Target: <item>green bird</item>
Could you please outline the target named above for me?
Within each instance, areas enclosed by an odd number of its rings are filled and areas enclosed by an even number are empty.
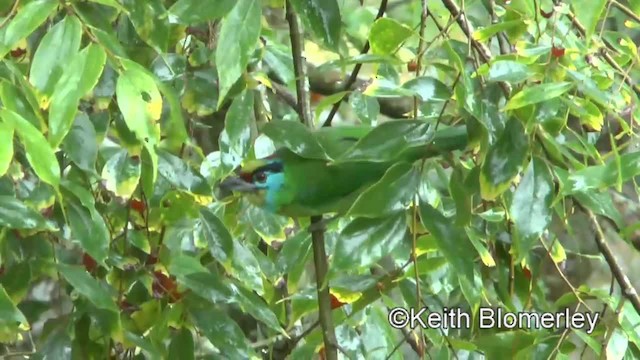
[[[306,217],[332,213],[345,214],[362,191],[380,179],[391,166],[402,161],[411,162],[465,147],[468,141],[465,128],[450,128],[435,133],[431,142],[425,146],[410,147],[401,153],[397,159],[378,161],[374,159],[342,161],[335,162],[325,159],[316,159],[303,157],[284,147],[278,149],[271,155],[262,159],[247,161],[235,172],[235,176],[228,177],[217,186],[224,192],[234,192],[242,194],[253,204],[274,213],[290,217]],[[365,136],[369,129],[357,131],[337,128],[322,133],[325,139],[329,139],[339,152],[348,151]]]

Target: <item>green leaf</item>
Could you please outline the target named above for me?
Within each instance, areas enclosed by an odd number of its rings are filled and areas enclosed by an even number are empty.
[[[551,206],[554,194],[554,188],[553,179],[550,171],[545,162],[538,157],[534,157],[526,171],[514,194],[510,209],[511,218],[513,219],[515,227],[520,237],[515,243],[515,247],[518,262],[527,255],[536,241],[548,227],[551,222]]]
[[[165,151],[160,151],[158,154],[158,174],[173,187],[191,194],[207,196],[211,196],[211,189],[206,180],[202,175],[195,171],[184,161],[180,158]]]
[[[34,109],[39,109],[38,101],[35,99],[35,95],[30,91],[33,88],[23,78],[24,84],[19,83],[20,89],[15,85],[4,80],[0,80],[0,100],[2,101],[2,105],[9,110],[21,115],[37,128],[42,130],[46,128],[45,122],[43,118],[38,115]],[[34,105],[26,98],[30,97],[26,94],[34,95],[32,100]],[[21,73],[16,76],[23,77]]]
[[[420,202],[420,214],[422,223],[433,236],[436,241],[438,248],[451,265],[459,277],[463,277],[472,284],[474,284],[473,267],[473,262],[469,261],[469,257],[476,253],[472,245],[468,240],[463,230],[459,227],[455,225],[455,222],[447,218],[441,213],[426,202]]]
[[[43,181],[57,189],[60,182],[60,169],[59,164],[54,152],[40,131],[36,128],[27,120],[15,112],[5,109],[0,109],[0,116],[4,121],[9,123],[16,131],[20,140],[25,148],[27,159],[38,177]]]
[[[215,56],[219,80],[219,88],[218,107],[220,107],[232,87],[245,71],[250,57],[254,50],[258,41],[261,29],[261,8],[259,0],[239,0],[229,14],[223,19]]]
[[[251,125],[253,121],[254,108],[253,110],[254,99],[253,92],[248,91],[244,91],[234,99],[225,118],[225,129],[229,139],[229,150],[242,158],[246,157],[251,146]]]
[[[336,243],[331,269],[334,270],[359,268],[368,266],[375,263],[383,257],[390,253],[399,246],[406,235],[406,222],[405,213],[403,211],[381,218],[357,218],[349,223],[341,232]]]
[[[116,87],[116,93],[118,106],[123,116],[128,128],[135,134],[138,140],[155,145],[159,140],[160,135],[157,123],[160,117],[162,109],[162,98],[159,92],[154,79],[141,66],[130,61],[125,63],[126,69],[118,79]]]
[[[620,360],[625,358],[627,351],[629,341],[628,337],[622,329],[617,327],[612,330],[613,332],[607,344],[605,351],[605,358],[608,359]]]
[[[78,293],[86,298],[98,308],[114,312],[118,312],[118,309],[112,297],[110,292],[104,284],[93,278],[85,271],[84,267],[59,263],[57,266],[59,272]]]
[[[238,288],[234,290],[238,302],[243,310],[254,318],[260,321],[272,329],[286,336],[286,333],[280,324],[275,314],[271,310],[265,302],[264,299],[252,292],[243,288]]]
[[[212,1],[190,0],[179,0],[174,3],[168,11],[172,15],[177,17],[178,22],[187,25],[199,24],[218,19],[224,17],[233,7],[237,1],[235,0],[220,0]]]
[[[69,66],[72,58],[79,51],[82,34],[82,25],[78,18],[72,15],[67,15],[66,17],[51,28],[42,39],[34,55],[29,76],[29,81],[39,90],[41,95],[45,97],[44,102],[48,104],[48,98],[53,93],[54,87],[66,69],[71,69],[78,72],[78,69]]]
[[[590,166],[568,174],[566,170],[555,167],[554,170],[558,175],[558,177],[562,184],[562,194],[569,195],[579,192],[586,192],[593,189],[601,189],[613,186],[619,183],[623,183],[640,174],[640,152],[632,152],[620,156],[608,162],[604,165]]]
[[[80,203],[74,199],[74,193],[65,195],[65,208],[68,216],[72,237],[80,246],[83,250],[87,253],[98,263],[105,266],[104,260],[107,258],[109,249],[110,236],[104,220],[92,204]],[[74,190],[79,191],[79,189]]]
[[[340,43],[340,39],[342,24],[340,9],[337,0],[292,0],[291,3],[295,11],[301,18],[306,28],[310,28],[314,35],[322,39],[325,46],[330,49],[337,52]]]
[[[495,24],[493,24],[477,30],[472,34],[472,38],[480,42],[485,42],[498,33],[525,25],[522,19],[517,20],[501,21]]]
[[[57,84],[53,93],[49,121],[49,143],[55,148],[61,143],[73,125],[77,112],[78,105],[82,97],[93,89],[97,83],[103,71],[106,60],[106,54],[103,48],[95,44],[90,44],[80,52],[71,62]]]
[[[614,221],[619,228],[624,228],[624,220],[620,212],[613,202],[610,192],[606,190],[601,192],[592,191],[578,192],[574,193],[573,197],[584,206],[589,209],[595,214],[605,216]]]
[[[529,71],[527,65],[517,61],[509,60],[498,60],[491,63],[489,70],[488,79],[490,81],[498,82],[503,81],[515,84],[526,80],[534,74]]]
[[[380,180],[360,194],[348,212],[348,216],[365,217],[378,217],[404,209],[410,204],[418,190],[419,172],[411,163],[404,162],[393,165],[384,175]]]
[[[452,94],[447,85],[446,85],[439,80],[428,76],[422,76],[410,80],[403,84],[402,87],[412,91],[424,101],[448,101]]]
[[[6,54],[14,48],[21,40],[26,38],[44,22],[52,13],[59,4],[58,0],[34,0],[29,2],[20,9],[12,20],[0,30],[0,58],[4,58]]]
[[[471,221],[472,207],[472,193],[465,187],[464,180],[464,176],[460,168],[454,168],[453,172],[450,178],[449,185],[449,192],[454,200],[456,208],[456,225],[461,226],[466,225]]]
[[[558,97],[570,90],[573,86],[573,84],[566,82],[555,82],[553,83],[546,83],[530,86],[525,88],[513,96],[507,103],[504,108],[504,110],[509,110],[518,109],[528,105],[544,102]]]
[[[289,223],[289,219],[281,215],[275,214],[256,206],[251,205],[247,207],[245,214],[245,220],[253,229],[267,244],[271,244],[272,241],[283,241],[286,237],[284,230]]]
[[[17,322],[25,326],[29,325],[28,324],[27,319],[12,301],[2,285],[0,285],[0,324],[3,327],[9,325],[16,325],[12,323]]]
[[[101,176],[105,183],[105,188],[118,196],[127,199],[131,197],[139,183],[141,173],[140,156],[129,156],[127,151],[121,149],[107,161],[102,170]]]
[[[167,51],[169,38],[169,24],[165,9],[161,0],[148,0],[144,1],[132,0],[122,0],[122,5],[127,9],[129,18],[139,36],[143,40],[158,53],[164,53]]]
[[[406,40],[413,34],[413,30],[409,27],[401,23],[394,19],[384,17],[376,20],[371,27],[368,38],[371,45],[372,54],[389,55],[395,53]]]
[[[351,94],[349,98],[349,102],[353,110],[360,120],[365,124],[370,125],[374,125],[377,123],[377,119],[380,113],[380,106],[377,100],[373,97],[367,96],[358,91]]]
[[[81,169],[90,173],[96,174],[95,165],[98,153],[97,135],[93,124],[85,112],[81,112],[76,116],[71,129],[65,138],[63,144],[66,156]]]
[[[8,123],[4,122],[0,122],[0,177],[2,177],[8,170],[12,160],[14,151],[13,143],[14,129],[12,125]]]
[[[189,329],[183,326],[178,332],[174,334],[169,345],[168,354],[168,358],[188,360],[194,360],[196,351],[194,342],[193,335]]]
[[[507,189],[512,181],[521,169],[529,151],[529,140],[520,121],[513,117],[507,124],[503,132],[494,145],[490,148],[482,165],[480,176],[480,182],[481,192],[483,199],[490,200],[494,199]]]
[[[157,83],[159,89],[170,109],[167,123],[163,125],[162,129],[166,138],[168,149],[178,151],[188,140],[188,134],[185,125],[186,121],[183,115],[182,109],[178,95],[173,87],[172,87],[160,82],[161,83]]]
[[[586,2],[579,0],[571,0],[571,4],[577,20],[584,26],[586,43],[585,46],[588,46],[595,31],[597,26],[600,21],[607,2],[606,0],[593,0]]]
[[[328,155],[308,127],[297,121],[271,121],[262,127],[262,132],[274,142],[276,148],[285,147],[289,149],[293,152],[305,158],[318,159],[328,159]]]
[[[233,258],[233,251],[234,247],[231,235],[220,219],[215,215],[213,211],[205,207],[201,207],[199,214],[200,214],[199,221],[196,227],[199,237],[205,240],[209,245],[212,256],[220,262],[224,263]]]
[[[435,142],[434,133],[431,128],[431,125],[423,121],[407,120],[398,120],[383,123],[371,130],[338,160],[341,162],[362,160],[382,162],[399,159],[404,160],[417,160],[422,155],[427,156],[430,150],[428,145]]]
[[[306,258],[309,253],[311,248],[310,233],[306,231],[298,231],[294,236],[289,238],[284,241],[283,245],[278,254],[276,261],[276,265],[280,274],[288,274],[301,260]]]
[[[8,196],[0,195],[0,227],[7,227],[13,229],[29,229],[52,230],[54,229],[39,212],[26,206],[22,201],[12,196]]]
[[[230,303],[233,299],[234,294],[229,286],[227,281],[222,281],[220,276],[215,275],[209,272],[198,272],[176,277],[179,283],[192,291],[199,296],[213,303]]]
[[[204,336],[226,357],[234,359],[249,359],[257,356],[250,347],[240,327],[224,312],[218,309],[207,306],[190,306],[189,311],[192,321]]]
[[[233,241],[233,258],[231,259],[232,275],[243,283],[247,287],[259,294],[264,296],[264,288],[259,264],[255,256],[245,245],[237,241]]]

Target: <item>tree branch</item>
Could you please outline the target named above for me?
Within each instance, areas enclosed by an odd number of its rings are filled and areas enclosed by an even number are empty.
[[[346,91],[351,89],[358,79],[358,74],[360,71],[363,63],[357,63],[354,67],[348,79],[344,85],[341,91]],[[340,100],[333,104],[330,112],[327,118],[322,126],[327,127],[331,126],[332,121],[338,110],[342,101],[346,99],[347,95]],[[386,11],[388,0],[381,0],[381,3],[378,12],[374,21],[382,17]],[[365,54],[370,50],[370,44],[368,38],[360,53],[361,55]]]
[[[327,278],[328,266],[324,240],[324,229],[320,228],[312,230],[312,244],[317,287],[317,295],[319,311],[319,318],[323,336],[326,360],[337,360],[337,342],[333,323],[330,294]],[[296,76],[297,110],[303,123],[311,127],[313,124],[310,108],[310,103],[307,85],[306,62],[303,58],[302,54],[303,46],[303,39],[299,24],[299,20],[293,9],[289,0],[286,0],[286,17],[289,24],[294,70]],[[312,224],[319,224],[322,220],[322,216],[315,216],[310,219]]]
[[[603,256],[621,289],[622,294],[630,301],[638,314],[640,314],[640,298],[637,291],[633,286],[628,278],[618,263],[612,251],[609,247],[606,240],[604,232],[599,221],[592,211],[576,201],[575,204],[587,214],[593,225],[596,233],[595,240],[599,250]]]

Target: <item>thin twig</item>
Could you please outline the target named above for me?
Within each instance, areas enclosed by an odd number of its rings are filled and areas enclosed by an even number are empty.
[[[591,210],[586,208],[576,201],[576,205],[584,211],[589,217],[595,229],[596,233],[595,240],[600,252],[604,257],[619,286],[624,297],[628,299],[638,314],[640,314],[640,298],[637,291],[631,283],[629,279],[617,261],[612,251],[608,245],[602,228],[598,220]]]
[[[317,297],[319,310],[319,319],[322,330],[325,352],[326,360],[337,360],[338,347],[333,322],[330,293],[327,279],[328,265],[324,239],[324,230],[320,228],[312,231],[312,245],[316,278]],[[311,116],[309,96],[307,85],[306,63],[302,56],[303,40],[298,18],[293,9],[289,0],[286,0],[286,17],[289,24],[294,70],[296,76],[297,110],[302,122],[310,127],[314,126]],[[322,216],[315,216],[310,219],[312,224],[319,224],[322,220]]]
[[[488,63],[492,58],[490,50],[483,44],[473,38],[473,34],[474,30],[471,24],[467,20],[466,16],[460,9],[454,0],[441,0],[449,12],[456,20],[459,26],[465,35],[469,40],[471,44],[482,59],[483,62]],[[505,82],[499,82],[500,87],[501,87],[506,98],[509,98],[511,93],[511,86]]]
[[[342,91],[349,91],[358,79],[358,75],[362,67],[362,63],[357,63],[354,67],[348,79],[345,83],[343,87]],[[340,100],[335,103],[332,107],[330,112],[322,126],[327,127],[331,126],[331,124],[339,108],[342,101],[346,99],[346,96]],[[375,19],[377,20],[383,16],[386,10],[387,6],[388,0],[382,0],[377,14]],[[360,53],[362,55],[367,53],[370,48],[370,44],[368,40],[367,40]]]
[[[20,2],[20,0],[15,0],[12,7],[7,15],[0,25],[0,29],[7,25],[7,24],[13,17],[17,12],[18,6]]]

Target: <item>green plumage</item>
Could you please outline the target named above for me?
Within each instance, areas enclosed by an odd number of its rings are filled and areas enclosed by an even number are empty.
[[[375,136],[366,136],[371,132],[371,128],[363,127],[351,127],[317,130],[314,135],[321,147],[325,149],[328,156],[336,161],[303,157],[284,147],[268,158],[246,162],[238,172],[238,177],[228,178],[220,184],[220,188],[229,191],[242,192],[252,203],[275,213],[292,217],[311,216],[332,213],[345,213],[364,189],[379,180],[391,166],[399,162],[413,162],[421,158],[426,158],[465,147],[467,143],[465,128],[452,128],[437,132],[434,137],[428,136],[417,127],[425,126],[418,122],[406,122],[407,132],[401,134],[404,141],[388,141],[387,134],[379,130]],[[353,154],[379,154],[382,158],[367,158],[361,159]]]

